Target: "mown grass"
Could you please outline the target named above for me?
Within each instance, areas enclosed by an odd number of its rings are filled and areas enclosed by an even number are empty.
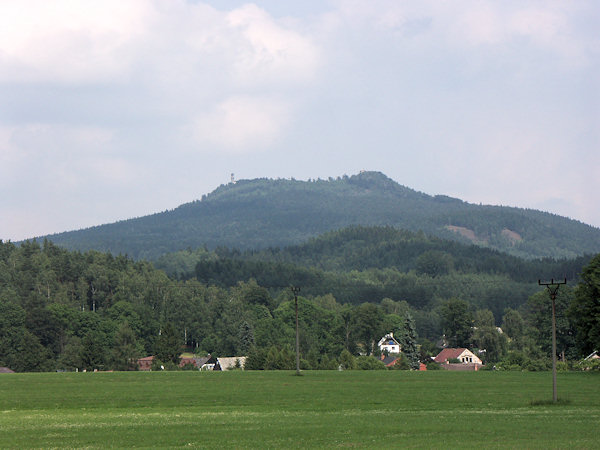
[[[253,448],[357,447],[368,448],[466,448],[483,447],[542,448],[600,448],[597,427],[600,422],[600,375],[587,373],[561,373],[558,378],[559,397],[564,401],[554,404],[545,401],[552,396],[551,373],[477,372],[472,373],[379,371],[307,371],[297,378],[293,372],[199,372],[12,374],[0,376],[0,447],[198,447]]]

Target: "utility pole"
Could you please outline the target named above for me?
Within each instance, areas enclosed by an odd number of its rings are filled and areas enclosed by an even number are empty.
[[[556,370],[556,322],[555,305],[555,301],[560,285],[566,285],[567,281],[566,278],[560,282],[556,281],[552,278],[550,282],[541,283],[541,280],[538,280],[538,285],[547,287],[552,303],[552,359],[553,381],[553,402],[556,403],[557,401],[557,393]]]
[[[299,332],[298,309],[298,294],[300,290],[300,287],[292,286],[291,289],[294,295],[295,301],[295,307],[296,329],[296,375],[300,375],[299,352]]]

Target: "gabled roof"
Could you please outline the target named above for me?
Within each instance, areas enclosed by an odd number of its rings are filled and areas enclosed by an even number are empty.
[[[382,337],[378,343],[379,348],[380,347],[383,345],[390,345],[389,340],[393,341],[393,344],[390,344],[393,345],[400,345],[398,341],[394,338],[393,333],[389,333]]]
[[[0,373],[14,373],[14,371],[7,367],[0,367]]]
[[[245,363],[246,357],[242,356],[243,357],[223,357],[217,358],[217,363],[221,370],[227,370],[235,368],[236,362],[237,361],[239,361],[239,366],[243,369]]]
[[[394,356],[388,356],[384,358],[383,357],[382,362],[388,367],[393,366],[399,358],[398,358]]]
[[[442,363],[450,359],[457,358],[466,350],[469,350],[465,348],[444,348],[433,360],[438,363]]]
[[[194,358],[195,362],[198,367],[202,367],[205,364],[212,364],[216,363],[216,361],[210,354],[202,357],[198,357]]]

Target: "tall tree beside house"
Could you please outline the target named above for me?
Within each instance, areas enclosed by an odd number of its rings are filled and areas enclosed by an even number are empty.
[[[581,276],[581,282],[576,286],[574,298],[571,303],[569,312],[577,330],[576,339],[580,355],[587,355],[596,350],[600,350],[600,254],[597,254],[592,260],[583,270]]]
[[[450,347],[470,347],[472,335],[473,317],[469,305],[466,301],[455,298],[446,302],[442,308],[442,315],[443,331]]]
[[[547,356],[551,358],[552,350],[552,303],[549,297],[547,290],[543,289],[529,298],[525,308],[525,318],[529,325],[529,331],[538,346],[544,351]],[[575,345],[575,329],[570,317],[567,313],[570,305],[575,298],[574,290],[567,285],[560,288],[556,297],[555,306],[556,328],[556,340],[557,356],[561,358],[574,359],[577,357],[577,349]]]
[[[105,345],[106,341],[106,335],[100,331],[92,330],[85,335],[82,341],[81,350],[81,363],[84,369],[88,370],[103,369],[106,362],[106,349]]]
[[[507,348],[507,341],[506,336],[502,333],[494,326],[487,326],[478,326],[473,334],[473,342],[475,347],[482,351],[482,359],[486,363],[493,363],[497,362],[505,355]]]
[[[376,343],[385,331],[382,330],[383,320],[383,314],[378,306],[372,303],[363,303],[357,307],[353,312],[353,325],[352,330],[357,342],[362,344],[365,352],[370,356],[376,349]]]
[[[155,358],[160,361],[166,363],[171,363],[178,365],[180,361],[181,348],[182,342],[182,337],[178,335],[177,331],[174,324],[169,322],[162,327],[160,335],[157,340],[155,346]]]
[[[125,371],[137,370],[138,366],[137,360],[139,359],[140,353],[135,334],[127,322],[123,322],[120,326],[115,335],[114,342],[114,346],[111,353],[111,367],[116,370]]]
[[[407,313],[405,319],[403,332],[400,341],[402,352],[406,359],[411,369],[418,370],[420,365],[419,354],[417,347],[417,333],[415,323],[410,313]]]
[[[239,333],[239,351],[244,354],[245,354],[253,347],[255,343],[254,338],[254,333],[252,328],[247,321],[243,321],[240,326]]]
[[[482,359],[486,362],[497,362],[505,355],[507,344],[507,340],[505,335],[499,331],[495,324],[495,319],[493,313],[488,309],[476,310],[474,317],[474,324],[473,343],[475,347],[482,351]]]
[[[511,341],[510,344],[511,348],[519,350],[523,348],[523,338],[525,331],[525,324],[522,316],[518,311],[507,307],[503,316],[502,329]]]

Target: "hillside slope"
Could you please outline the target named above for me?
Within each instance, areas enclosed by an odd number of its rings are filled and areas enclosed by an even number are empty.
[[[69,249],[82,250],[92,249],[126,254],[135,258],[156,259],[162,254],[188,248],[225,246],[242,249],[256,249],[301,243],[319,234],[353,225],[388,226],[415,231],[421,230],[428,234],[496,249],[524,258],[553,257],[573,257],[587,253],[600,252],[600,229],[559,216],[543,212],[509,207],[473,205],[447,196],[430,196],[402,186],[379,172],[364,172],[357,175],[335,179],[310,181],[260,179],[244,180],[221,186],[200,200],[182,205],[173,210],[82,230],[47,236],[50,240]]]

